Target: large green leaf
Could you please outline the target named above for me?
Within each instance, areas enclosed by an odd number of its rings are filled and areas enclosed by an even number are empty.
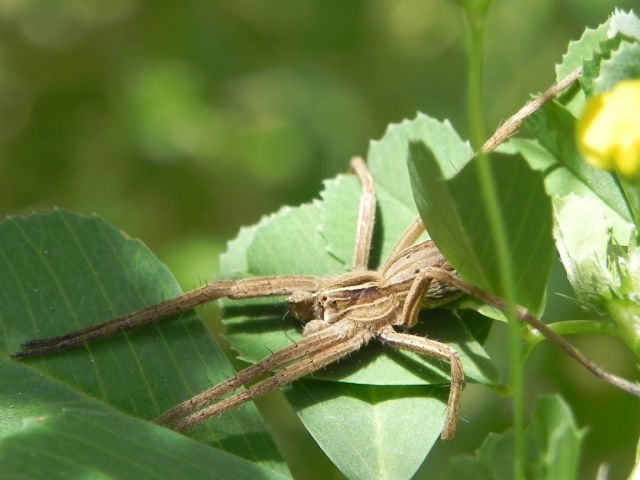
[[[450,158],[440,156],[422,141],[416,141],[411,144],[409,158],[409,167],[412,172],[413,190],[417,205],[425,222],[429,224],[432,237],[446,257],[462,276],[475,285],[503,296],[497,262],[496,246],[492,236],[491,226],[481,197],[477,172],[473,162],[466,165],[459,173],[447,167]],[[496,192],[509,242],[509,254],[515,278],[516,302],[534,311],[540,311],[542,307],[547,277],[552,256],[551,219],[551,209],[549,198],[545,195],[541,176],[530,169],[521,158],[494,153],[489,159],[496,187]]]
[[[411,478],[424,459],[424,448],[412,448],[412,444],[432,445],[438,439],[445,412],[446,389],[430,386],[395,386],[385,387],[362,385],[357,386],[345,384],[337,385],[320,381],[306,380],[295,384],[287,392],[287,397],[299,413],[301,419],[319,445],[331,444],[335,446],[326,453],[343,471],[348,478],[365,480],[375,478],[382,478],[390,480]],[[369,454],[363,450],[363,446],[376,446]],[[322,418],[324,422],[317,422],[316,418]]]
[[[384,439],[405,436],[422,439],[404,445],[407,461],[397,475],[411,474],[420,464],[432,446],[444,424],[442,390],[449,382],[449,366],[445,363],[426,360],[414,354],[388,350],[374,343],[328,370],[314,375],[315,381],[307,383],[319,392],[309,394],[302,408],[297,384],[288,394],[304,423],[323,449],[342,471],[352,478],[369,478],[371,465],[391,465],[397,461],[396,452]],[[360,188],[354,175],[341,175],[326,183],[320,200],[295,208],[286,207],[274,215],[265,218],[253,228],[243,229],[221,258],[223,276],[289,274],[332,276],[349,270],[353,253]],[[416,135],[440,139],[442,131],[452,137],[450,144],[442,143],[442,153],[461,159],[470,157],[470,150],[445,123],[420,115],[415,119],[389,128],[382,139],[372,143],[368,159],[369,167],[375,181],[379,204],[371,268],[381,263],[408,224],[418,216],[411,198],[409,177],[405,162],[408,140]],[[300,339],[301,325],[287,313],[282,298],[256,301],[224,302],[228,338],[243,360],[253,362]],[[449,343],[460,353],[467,381],[494,382],[495,373],[486,353],[476,339],[478,333],[455,315],[442,311],[425,311],[420,318],[424,321],[412,332]],[[392,398],[388,392],[421,392],[411,398],[412,410],[422,417],[432,419],[430,436],[425,437],[421,421],[398,422],[397,418],[405,418],[407,398]],[[328,411],[336,419],[355,418],[366,419],[351,449],[345,449],[339,438],[349,441],[353,429],[343,422],[327,420]],[[364,388],[375,398],[386,398],[383,409],[359,398]],[[377,434],[364,434],[364,424],[375,425]],[[438,385],[437,389],[417,386]],[[321,403],[312,399],[323,398]]]
[[[38,370],[17,362],[10,361],[4,358],[0,358],[0,375],[3,387],[0,391],[0,438],[5,438],[24,429],[29,419],[42,419],[57,415],[68,409],[102,412],[114,412],[107,405],[78,391],[71,388],[59,381],[55,380]]]
[[[633,479],[638,478],[640,477],[640,441],[636,449],[635,464],[632,472],[629,478]]]
[[[1,428],[0,445],[0,478],[27,478],[31,479],[116,478],[120,479],[163,478],[200,479],[213,477],[235,479],[283,479],[288,477],[275,471],[209,446],[143,420],[121,413],[65,384],[31,367],[0,359],[0,376],[3,382],[3,389],[0,393]],[[21,398],[16,402],[16,392]]]
[[[13,218],[0,224],[0,349],[4,355],[17,351],[22,342],[32,338],[60,334],[110,318],[179,294],[180,290],[170,273],[140,242],[131,240],[96,217],[84,217],[60,211],[47,214],[34,214],[24,218]],[[76,392],[117,410],[147,420],[153,419],[166,409],[233,374],[233,370],[195,315],[191,312],[178,319],[117,336],[69,351],[23,362],[32,369]],[[284,473],[288,472],[254,406],[247,405],[193,431],[194,438]],[[3,402],[14,407],[13,424],[36,410],[46,396],[37,389],[6,389],[10,379],[3,377]]]

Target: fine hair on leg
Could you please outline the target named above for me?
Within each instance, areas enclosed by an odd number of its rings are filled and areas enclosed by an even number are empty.
[[[375,223],[376,207],[376,197],[374,180],[370,174],[365,163],[361,157],[354,157],[351,161],[351,169],[358,177],[361,185],[362,191],[360,199],[352,268],[354,270],[367,270],[368,266]]]
[[[182,431],[193,427],[212,417],[216,417],[241,404],[259,397],[275,389],[288,384],[304,376],[321,369],[358,350],[372,338],[373,334],[367,330],[360,330],[345,338],[341,341],[291,364],[276,372],[270,377],[250,386],[246,390],[225,398],[185,417],[173,425],[173,430]]]
[[[449,362],[451,370],[450,391],[447,403],[447,409],[445,425],[441,434],[441,439],[451,439],[455,436],[460,407],[460,399],[462,390],[464,386],[464,378],[463,367],[456,351],[446,344],[422,337],[414,335],[395,332],[392,327],[387,327],[380,333],[379,337],[382,343],[391,347],[416,353],[429,358],[433,358]]]
[[[254,380],[263,374],[273,371],[307,356],[315,354],[320,350],[325,349],[342,340],[344,336],[342,329],[330,327],[304,338],[285,348],[270,355],[259,362],[236,373],[233,377],[214,386],[183,402],[167,411],[155,420],[156,423],[167,424],[178,418],[189,415],[205,404],[218,399],[230,392]]]
[[[261,277],[253,279],[215,281],[171,299],[129,313],[108,321],[99,323],[85,328],[62,335],[27,341],[22,345],[23,350],[13,354],[13,358],[27,358],[67,350],[96,339],[110,336],[120,332],[131,330],[173,317],[188,311],[199,305],[225,297],[235,299],[269,296],[286,295],[301,291],[316,291],[323,282],[320,278],[309,276],[277,276],[275,277]]]

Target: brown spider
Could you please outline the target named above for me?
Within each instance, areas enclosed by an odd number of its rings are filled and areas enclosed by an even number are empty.
[[[318,370],[358,350],[374,338],[385,344],[451,363],[451,386],[442,438],[449,439],[455,434],[461,392],[464,382],[462,365],[455,351],[446,344],[422,337],[397,332],[394,327],[410,328],[416,324],[421,307],[431,308],[446,303],[462,295],[458,288],[434,279],[430,273],[435,269],[454,272],[431,240],[412,245],[424,231],[423,221],[415,220],[398,241],[385,264],[377,271],[367,270],[375,218],[376,200],[373,180],[361,158],[355,157],[350,166],[360,180],[362,189],[352,271],[334,278],[323,278],[308,276],[274,276],[235,280],[214,281],[180,296],[88,328],[60,336],[28,341],[14,357],[23,358],[41,355],[72,348],[97,338],[134,328],[185,312],[200,304],[225,297],[235,299],[288,295],[289,310],[298,318],[306,322],[302,340],[271,355],[234,376],[169,410],[157,419],[157,423],[172,423],[175,430],[184,430]],[[225,396],[244,385],[247,390]],[[256,382],[259,377],[270,372],[272,376]]]
[[[332,278],[308,276],[267,276],[247,279],[214,281],[177,297],[84,329],[60,336],[28,341],[13,358],[27,358],[69,349],[95,339],[155,322],[187,311],[198,305],[220,298],[240,299],[270,296],[287,296],[291,313],[306,322],[303,339],[242,370],[233,377],[199,394],[164,413],[155,422],[172,424],[175,430],[187,429],[311,373],[319,370],[358,350],[374,338],[393,348],[402,349],[449,362],[451,366],[451,385],[447,406],[447,413],[441,437],[449,440],[455,433],[461,392],[464,382],[462,365],[455,350],[443,343],[414,335],[397,332],[395,327],[409,328],[415,326],[420,308],[432,308],[449,302],[466,293],[501,310],[508,310],[500,298],[462,281],[431,240],[414,244],[425,229],[420,218],[413,222],[397,242],[388,259],[378,271],[367,270],[375,218],[376,199],[373,181],[362,159],[354,158],[350,164],[362,185],[353,267],[351,272]],[[591,361],[523,307],[516,307],[510,310],[522,321],[529,324],[599,378],[636,396],[640,396],[640,386],[605,371]],[[531,102],[503,124],[481,149],[487,154],[517,130],[525,119],[578,78],[582,72],[578,69]],[[266,373],[272,373],[267,379],[257,380]],[[248,388],[234,394],[242,385]]]

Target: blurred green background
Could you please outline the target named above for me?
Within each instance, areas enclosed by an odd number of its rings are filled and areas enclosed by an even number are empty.
[[[216,274],[218,254],[241,226],[251,224],[282,205],[310,201],[321,188],[321,180],[346,170],[349,156],[366,153],[369,139],[381,137],[386,125],[415,115],[417,110],[450,120],[465,137],[465,27],[460,9],[446,0],[381,0],[359,1],[261,0],[155,2],[140,0],[0,0],[0,214],[21,214],[58,206],[82,213],[95,212],[134,237],[142,238],[172,269],[185,288],[192,288]],[[614,7],[629,8],[636,2],[564,0],[494,1],[489,17],[486,74],[486,110],[490,129],[514,112],[534,92],[543,90],[554,80],[553,64],[559,61],[570,39],[577,38],[585,27],[603,22]],[[535,351],[526,369],[531,406],[539,392],[560,391],[571,404],[580,425],[590,425],[583,461],[583,478],[593,478],[600,462],[609,463],[609,478],[624,478],[631,467],[640,420],[639,402],[592,379],[575,365],[546,345]],[[417,477],[435,479],[449,454],[476,449],[488,431],[499,431],[509,425],[509,401],[479,387],[469,386],[465,393],[462,425],[457,440],[436,446]],[[260,404],[281,448],[297,478],[341,478],[339,472],[324,458],[281,397],[275,393]],[[584,337],[575,342],[607,367],[632,377],[634,361],[621,344],[609,339]],[[569,293],[559,266],[550,293],[549,319],[583,315],[555,292]],[[501,325],[493,333],[489,344],[506,371]]]

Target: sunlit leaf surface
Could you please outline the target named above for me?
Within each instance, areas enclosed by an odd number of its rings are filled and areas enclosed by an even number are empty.
[[[141,242],[131,240],[96,217],[84,217],[57,210],[49,214],[35,214],[25,218],[13,218],[0,224],[0,348],[5,356],[18,350],[21,343],[27,339],[64,333],[179,294],[180,290],[168,271]],[[16,425],[44,409],[47,415],[59,415],[69,402],[76,408],[76,397],[92,399],[92,411],[96,404],[150,421],[170,407],[232,374],[231,366],[213,342],[195,314],[187,314],[178,319],[117,336],[66,352],[27,361],[20,368],[37,372],[48,380],[43,391],[37,384],[11,387],[19,378],[11,364],[3,370],[2,389],[4,435],[16,431]],[[253,405],[246,405],[193,432],[194,439],[260,463],[274,470],[286,473],[286,468]],[[51,407],[50,383],[60,384],[61,400]],[[51,428],[62,423],[53,420]]]

